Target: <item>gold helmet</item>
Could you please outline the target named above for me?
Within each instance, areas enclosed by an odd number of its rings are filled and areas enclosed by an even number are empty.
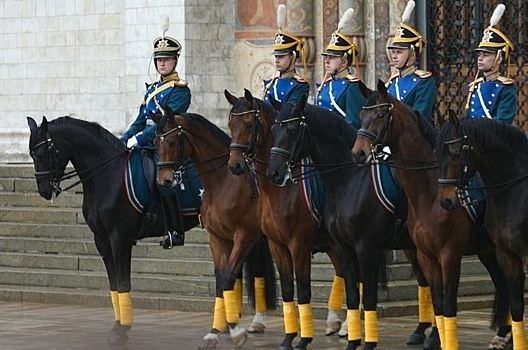
[[[172,37],[165,35],[169,27],[169,20],[168,16],[164,16],[162,20],[162,35],[154,39],[153,44],[153,53],[154,59],[161,57],[173,57],[177,60],[181,53],[182,47],[178,40]]]
[[[357,61],[360,53],[359,47],[355,44],[346,36],[340,32],[346,24],[347,22],[351,21],[352,17],[354,13],[354,9],[350,8],[345,11],[345,12],[339,22],[337,30],[333,33],[330,41],[325,50],[320,55],[327,56],[346,56],[350,59],[349,64],[355,60]]]
[[[413,0],[409,0],[402,16],[401,22],[396,31],[395,36],[392,42],[387,48],[390,49],[396,49],[401,48],[414,50],[418,56],[421,52],[423,48],[427,43],[426,38],[419,32],[416,29],[404,23],[409,20],[413,10],[415,6],[415,2]]]
[[[502,54],[505,60],[509,59],[511,51],[514,51],[514,46],[511,40],[503,33],[493,26],[497,24],[501,18],[505,10],[505,5],[499,4],[494,11],[491,19],[490,24],[484,31],[481,41],[475,51],[481,51],[493,53]]]
[[[275,55],[282,55],[293,54],[297,57],[299,57],[303,49],[304,43],[302,39],[292,34],[287,32],[282,29],[284,25],[286,18],[286,7],[284,4],[280,4],[277,9],[277,15],[278,31],[275,35],[275,39],[273,47],[274,51],[270,54]]]

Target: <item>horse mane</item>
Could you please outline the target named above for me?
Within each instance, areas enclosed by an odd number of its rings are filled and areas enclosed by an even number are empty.
[[[211,132],[215,138],[216,138],[225,145],[229,146],[231,142],[231,137],[216,125],[201,115],[196,113],[182,113],[181,115],[184,119],[189,128],[198,128],[202,127],[207,130]]]
[[[521,153],[528,154],[528,140],[523,132],[519,129],[513,126],[507,124],[502,121],[486,118],[464,118],[459,121],[462,132],[467,134],[473,136],[484,149],[503,150],[505,154],[510,154],[515,156]]]
[[[395,98],[391,96],[390,98],[392,103],[396,106],[396,105],[400,105],[409,115],[413,115],[417,119],[421,133],[422,135],[433,148],[435,148],[438,134],[438,130],[428,121],[423,117],[416,111],[412,110],[409,106],[401,102]],[[365,102],[365,106],[372,106],[378,103],[379,91],[374,91],[369,94]]]
[[[122,151],[126,149],[126,145],[118,138],[109,131],[96,122],[92,122],[79,119],[68,116],[63,116],[50,121],[49,122],[49,127],[63,127],[70,130],[73,126],[77,127],[84,132],[93,133],[99,136],[98,138],[105,141],[112,147],[118,150]]]

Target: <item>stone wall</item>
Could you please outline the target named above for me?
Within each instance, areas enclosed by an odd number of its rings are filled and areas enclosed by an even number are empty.
[[[235,90],[233,35],[234,21],[234,0],[222,1],[206,0],[32,0],[1,0],[0,5],[0,42],[2,47],[0,64],[0,162],[29,162],[27,145],[29,133],[26,120],[27,115],[33,116],[39,123],[43,114],[50,119],[65,115],[97,122],[119,136],[137,115],[137,109],[142,98],[146,82],[156,79],[155,70],[151,65],[152,41],[160,32],[161,15],[166,14],[170,16],[170,27],[167,34],[179,39],[184,49],[177,69],[181,77],[189,81],[192,97],[190,111],[200,113],[220,125],[226,125],[228,105],[223,96],[223,89]]]

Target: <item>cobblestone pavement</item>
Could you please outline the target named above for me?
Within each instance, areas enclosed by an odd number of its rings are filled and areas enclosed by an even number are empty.
[[[0,350],[98,350],[112,348],[107,345],[107,337],[113,325],[113,311],[109,308],[99,308],[68,305],[0,302]],[[203,337],[210,330],[213,314],[134,309],[134,325],[129,334],[130,339],[124,350],[153,350],[196,349]],[[458,318],[460,350],[486,349],[493,335],[489,327],[489,310],[463,311]],[[420,349],[421,347],[407,347],[405,341],[416,325],[416,317],[407,316],[396,318],[381,318],[379,328],[379,343],[377,349]],[[268,317],[266,322],[267,326],[265,334],[250,334],[248,340],[242,349],[277,349],[283,334],[282,317]],[[324,320],[315,320],[316,335],[309,349],[326,349],[330,350],[345,349],[347,341],[336,336],[324,336],[325,324]],[[234,349],[227,335],[222,335],[217,350]],[[241,321],[242,326],[247,327],[251,321],[251,316],[244,316]]]

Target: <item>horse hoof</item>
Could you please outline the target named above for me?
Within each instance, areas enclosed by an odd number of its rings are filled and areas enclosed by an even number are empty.
[[[338,332],[338,336],[341,338],[347,338],[348,336],[348,322],[346,318],[345,320],[342,324]]]
[[[107,340],[108,341],[108,345],[113,346],[121,346],[126,345],[127,342],[129,338],[127,334],[131,327],[129,326],[124,326],[118,321],[116,321],[113,327]]]
[[[365,344],[362,348],[362,350],[371,350],[376,348],[377,346],[377,342],[365,342]]]
[[[279,346],[278,350],[293,350],[293,347],[291,346],[286,346],[280,345],[282,346]]]
[[[502,337],[495,335],[494,337],[488,346],[488,350],[501,350],[514,349],[511,345],[511,333],[507,333],[509,334],[505,336],[507,337]]]
[[[299,342],[294,348],[294,350],[306,350],[308,345],[312,342],[313,338],[309,338],[308,337],[304,338],[301,338]]]
[[[204,339],[203,343],[199,346],[198,345],[198,349],[215,349],[217,344],[219,343],[219,341],[218,334],[210,333],[208,333],[204,338]]]
[[[340,330],[341,328],[342,322],[339,320],[335,320],[337,321],[329,322],[327,323],[327,327],[325,331],[325,335],[328,336],[330,336],[334,334]]]
[[[441,349],[439,333],[438,334],[438,329],[437,327],[433,327],[429,336],[425,341],[423,344],[423,349],[426,350],[439,350]]]
[[[230,334],[232,342],[235,348],[239,348],[242,347],[247,340],[248,335],[247,331],[243,328],[237,326],[231,329],[230,330]]]
[[[264,331],[266,327],[264,324],[260,323],[252,322],[248,328],[248,333],[256,333],[260,334],[265,332]]]
[[[408,345],[422,345],[426,339],[425,335],[416,333],[413,333],[408,339],[406,343]]]
[[[354,340],[352,341],[348,341],[348,344],[346,350],[357,350],[361,343],[361,340]]]

